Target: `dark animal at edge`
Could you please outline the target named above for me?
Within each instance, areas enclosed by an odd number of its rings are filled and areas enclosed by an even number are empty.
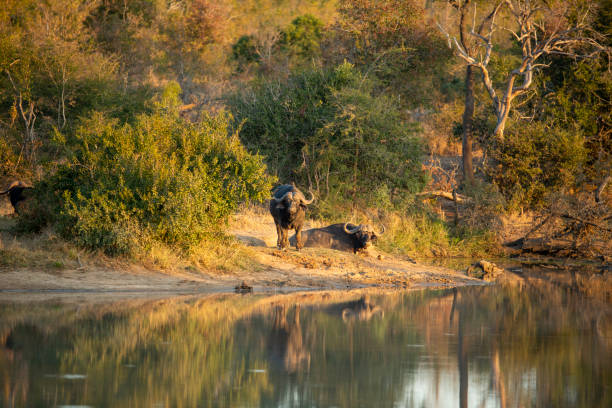
[[[8,194],[10,202],[13,207],[16,214],[19,214],[20,210],[20,203],[28,198],[28,195],[24,192],[33,188],[29,185],[21,181],[13,181],[6,190],[0,192],[0,195]]]
[[[345,251],[352,251],[355,253],[365,250],[374,244],[378,238],[384,233],[384,225],[380,232],[376,232],[373,227],[367,224],[356,225],[348,223],[338,223],[322,228],[316,228],[308,230],[302,232],[302,240],[305,247],[318,247],[327,248]],[[295,242],[295,237],[291,237],[290,242]]]
[[[299,251],[303,246],[301,239],[301,232],[305,220],[306,206],[314,201],[314,197],[311,192],[311,199],[307,200],[301,191],[293,185],[285,185],[277,186],[273,191],[273,196],[270,202],[270,212],[274,219],[277,231],[277,248],[283,249],[289,246],[288,234],[290,229],[294,229],[296,236],[295,246]]]

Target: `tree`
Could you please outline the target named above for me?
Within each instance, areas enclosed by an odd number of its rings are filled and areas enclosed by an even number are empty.
[[[320,69],[295,72],[284,82],[269,81],[260,83],[251,90],[235,95],[229,101],[237,123],[242,125],[240,136],[247,148],[264,155],[271,171],[277,174],[283,182],[294,181],[300,185],[306,185],[315,190],[323,200],[332,196],[349,201],[354,205],[371,204],[383,195],[399,199],[422,188],[426,179],[420,165],[422,146],[416,135],[419,130],[417,126],[402,119],[397,99],[373,94],[371,83],[351,64],[346,62],[332,69]]]
[[[51,127],[64,128],[70,119],[70,114],[88,107],[92,101],[98,98],[98,87],[114,79],[115,65],[112,58],[104,56],[92,47],[89,32],[85,24],[95,2],[77,2],[66,0],[47,2],[6,1],[0,13],[0,88],[9,91],[0,93],[0,106],[11,105],[10,112],[18,121],[11,119],[9,130],[22,135],[15,138],[20,144],[20,155],[32,164],[36,159],[36,151],[43,144],[45,135]]]
[[[402,96],[402,104],[412,107],[427,105],[435,105],[440,95],[440,78],[447,76],[445,69],[450,59],[450,54],[444,43],[444,38],[432,26],[427,24],[426,14],[421,1],[411,0],[339,0],[338,6],[339,17],[335,28],[335,39],[340,44],[338,49],[333,48],[328,58],[340,63],[345,59],[349,60],[365,72],[367,77],[376,77],[379,88]]]
[[[474,181],[472,153],[473,128],[474,106],[474,73],[473,68],[469,63],[466,67],[465,82],[465,107],[463,116],[462,155],[464,180],[470,182]],[[460,42],[464,50],[470,55],[474,55],[473,45],[468,39],[466,17],[470,0],[449,0],[449,3],[458,10],[460,14],[459,21],[459,28]]]
[[[449,44],[468,65],[479,69],[482,75],[482,81],[491,100],[496,119],[494,134],[498,139],[503,139],[504,131],[514,100],[525,92],[531,87],[536,70],[546,65],[541,62],[546,55],[561,55],[591,57],[604,48],[596,41],[590,22],[594,12],[593,3],[576,0],[569,2],[549,2],[542,0],[505,0],[495,2],[488,14],[482,18],[476,29],[476,10],[474,6],[474,22],[469,33],[477,41],[477,53],[472,52],[458,41],[456,37],[451,38],[447,33]],[[498,86],[494,83],[489,65],[494,49],[494,34],[498,31],[509,32],[518,47],[520,57],[517,65],[505,73],[507,78]],[[507,12],[507,18],[500,25],[495,21],[502,12]],[[522,78],[522,84],[517,84]]]
[[[305,14],[294,19],[280,34],[281,37],[279,41],[280,45],[285,48],[290,52],[304,58],[318,55],[320,52],[320,44],[322,37],[323,24],[321,20],[309,14]]]

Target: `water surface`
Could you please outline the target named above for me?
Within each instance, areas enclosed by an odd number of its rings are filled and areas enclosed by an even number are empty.
[[[439,291],[385,292],[335,292],[280,295],[241,295],[187,296],[156,300],[139,300],[89,304],[63,299],[32,303],[22,301],[0,302],[0,402],[3,407],[49,407],[72,406],[111,407],[531,407],[612,407],[612,315],[608,304],[594,302],[555,287],[541,285],[528,288],[477,287]]]

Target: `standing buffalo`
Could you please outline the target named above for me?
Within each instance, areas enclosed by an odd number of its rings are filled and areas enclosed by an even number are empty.
[[[307,200],[301,191],[293,185],[280,185],[273,190],[273,197],[270,201],[270,212],[274,219],[277,231],[277,248],[283,249],[289,246],[288,237],[288,229],[295,229],[296,237],[295,247],[299,250],[303,247],[301,240],[301,230],[305,221],[306,205],[310,204],[314,201],[314,197],[311,192],[311,199]]]
[[[367,250],[384,232],[384,226],[381,232],[376,232],[370,225],[366,224],[355,225],[347,223],[340,223],[321,228],[316,228],[304,231],[302,235],[304,247],[320,247],[346,251],[352,251],[356,254],[358,251]],[[292,237],[290,241],[292,244],[296,237]]]
[[[25,190],[32,189],[32,187],[21,181],[13,181],[6,190],[0,192],[0,195],[9,194],[9,199],[13,207],[16,214],[19,214],[20,203],[26,199],[28,195],[24,193]]]

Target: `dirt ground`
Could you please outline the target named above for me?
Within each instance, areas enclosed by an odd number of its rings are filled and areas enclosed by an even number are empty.
[[[27,292],[78,292],[95,294],[113,292],[134,293],[184,293],[233,291],[235,286],[244,281],[256,291],[288,291],[310,289],[320,290],[375,287],[382,288],[397,288],[450,287],[482,283],[482,281],[467,277],[464,273],[443,267],[419,264],[407,259],[402,259],[377,252],[361,255],[320,248],[305,248],[299,252],[292,248],[284,251],[276,250],[276,231],[271,217],[263,211],[248,210],[236,215],[230,226],[230,233],[245,245],[250,247],[255,267],[251,270],[241,270],[219,273],[209,273],[187,268],[170,272],[150,269],[142,266],[117,264],[113,266],[104,266],[83,264],[77,267],[0,268],[0,294]],[[311,228],[319,225],[306,225]]]

